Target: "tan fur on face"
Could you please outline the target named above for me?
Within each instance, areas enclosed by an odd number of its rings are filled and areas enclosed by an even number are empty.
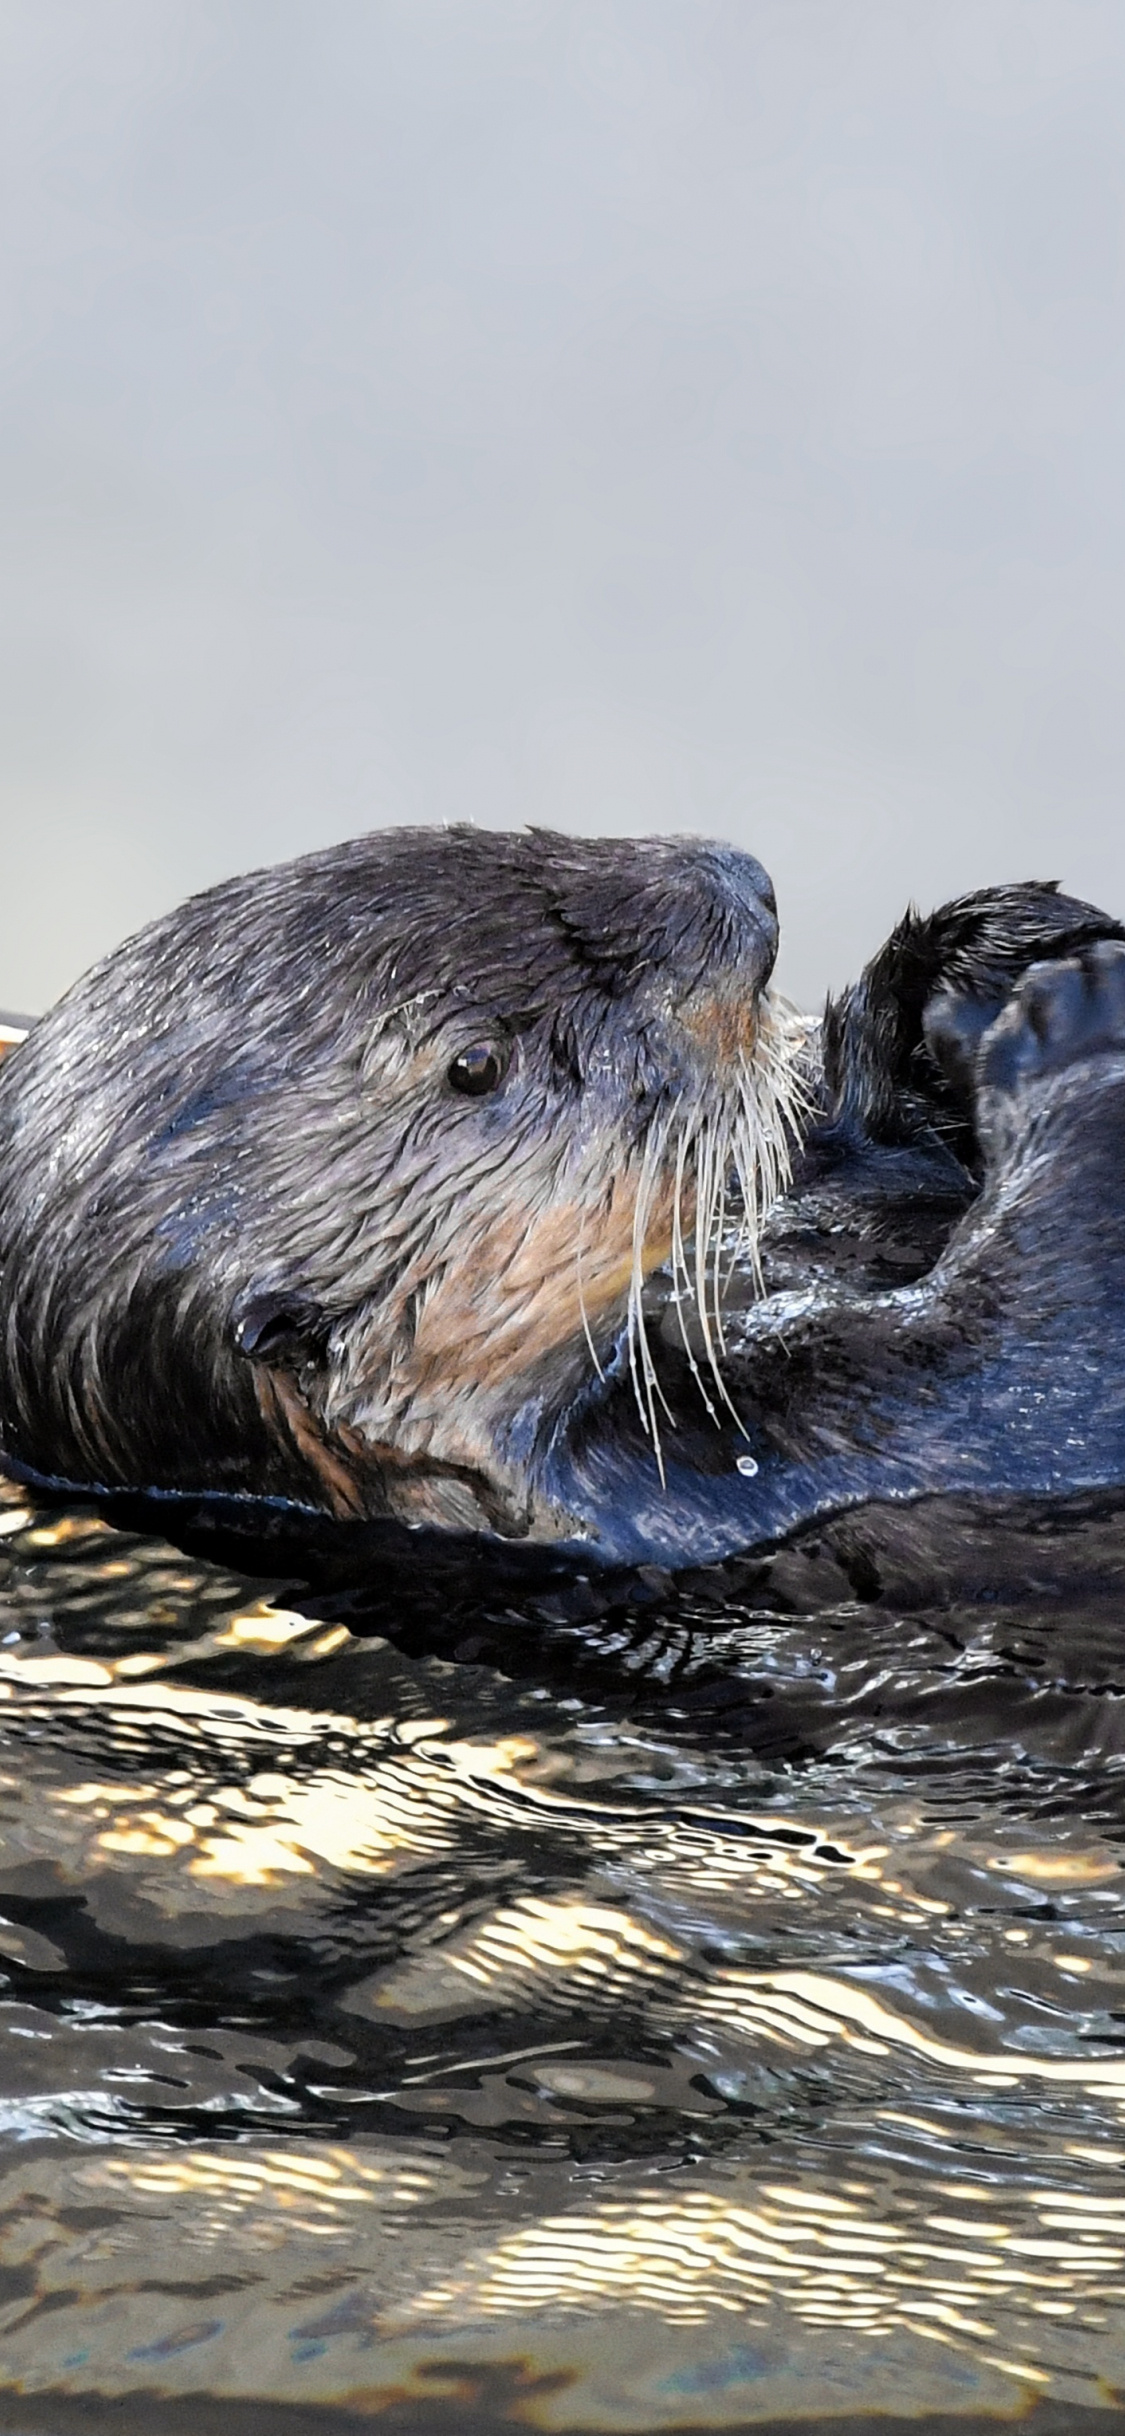
[[[734,1068],[740,1059],[752,1061],[760,1033],[759,1005],[747,999],[743,991],[699,992],[677,1010],[677,1020],[689,1037],[697,1042],[718,1067]]]
[[[304,1450],[323,1479],[327,1439],[379,1467],[381,1489],[403,1519],[470,1523],[464,1509],[468,1477],[479,1476],[477,1520],[512,1531],[531,1527],[522,1474],[505,1463],[497,1444],[497,1428],[535,1396],[537,1380],[572,1393],[590,1365],[587,1331],[608,1343],[624,1317],[632,1274],[639,1170],[636,1164],[604,1185],[537,1209],[511,1200],[481,1221],[467,1209],[454,1256],[429,1274],[414,1323],[379,1365],[353,1346],[348,1380],[339,1383]],[[652,1206],[645,1242],[645,1268],[657,1267],[671,1246],[671,1183]],[[423,1462],[448,1474],[444,1482],[425,1475]],[[340,1511],[340,1485],[328,1484]]]
[[[478,1387],[495,1406],[511,1390],[514,1403],[525,1402],[535,1371],[569,1344],[582,1342],[585,1325],[594,1332],[607,1317],[621,1318],[632,1272],[638,1177],[635,1171],[615,1178],[600,1205],[592,1211],[574,1199],[535,1213],[518,1204],[507,1206],[475,1233],[461,1263],[447,1269],[423,1308],[409,1364],[417,1396],[437,1415],[448,1392],[470,1366]],[[644,1247],[647,1271],[667,1258],[671,1245],[671,1186],[652,1209]]]
[[[659,1435],[639,1291],[646,1275],[671,1259],[678,1285],[697,1303],[713,1368],[710,1329],[717,1329],[717,1256],[727,1172],[739,1172],[751,1245],[758,1203],[785,1173],[787,1128],[799,1098],[784,1080],[792,1067],[787,1016],[714,991],[694,1001],[684,1028],[700,1048],[698,1079],[664,1101],[643,1135],[608,1140],[603,1130],[582,1149],[566,1131],[532,1130],[506,1144],[502,1135],[468,1136],[464,1163],[436,1169],[408,1145],[411,1093],[433,1085],[421,1054],[398,1045],[382,1071],[404,1113],[403,1154],[387,1172],[388,1199],[373,1199],[361,1239],[399,1256],[385,1292],[370,1295],[334,1335],[323,1372],[292,1376],[278,1399],[292,1437],[338,1513],[356,1496],[364,1510],[389,1510],[407,1520],[551,1535],[557,1521],[531,1510],[527,1434],[538,1412],[562,1411],[628,1326],[629,1361],[642,1418],[660,1465]],[[704,1211],[695,1261],[684,1258],[699,1193]],[[707,1409],[716,1407],[697,1371]]]

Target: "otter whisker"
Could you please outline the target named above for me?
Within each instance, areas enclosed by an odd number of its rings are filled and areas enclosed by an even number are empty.
[[[667,1125],[649,1135],[643,1154],[634,1210],[632,1258],[628,1312],[628,1355],[635,1400],[642,1425],[650,1436],[662,1488],[666,1483],[656,1404],[658,1398],[671,1425],[675,1422],[661,1388],[649,1346],[643,1304],[644,1248],[654,1193],[665,1164]]]
[[[597,1351],[590,1326],[585,1298],[582,1261],[583,1261],[584,1237],[580,1232],[577,1250],[577,1284],[580,1313],[586,1344],[598,1379],[604,1384],[605,1372]]]
[[[720,1085],[688,1094],[650,1132],[642,1155],[635,1202],[627,1320],[627,1347],[633,1394],[643,1429],[651,1441],[662,1485],[665,1475],[658,1406],[675,1426],[649,1344],[644,1309],[645,1249],[654,1202],[663,1181],[670,1198],[670,1268],[679,1335],[691,1374],[710,1419],[719,1427],[724,1410],[745,1436],[745,1427],[724,1380],[724,1247],[728,1239],[731,1182],[736,1180],[742,1209],[731,1249],[731,1268],[740,1256],[747,1261],[757,1292],[764,1288],[760,1233],[767,1211],[790,1180],[793,1148],[813,1103],[801,1066],[810,1027],[782,1001],[763,1001],[754,1053],[742,1056]],[[689,1237],[686,1220],[689,1180],[694,1188],[694,1220]],[[694,1328],[689,1330],[684,1303],[690,1298],[695,1310]],[[583,1301],[583,1326],[593,1355]]]
[[[722,1103],[711,1118],[704,1112],[699,1134],[695,1282],[695,1301],[707,1362],[716,1393],[744,1435],[744,1425],[727,1389],[720,1362],[723,1345],[718,1299],[718,1267],[721,1244],[721,1213],[725,1201],[726,1177],[731,1148],[729,1115]],[[708,1254],[714,1241],[714,1258],[710,1265],[710,1278],[714,1299],[714,1315],[708,1303]],[[707,1397],[707,1408],[718,1425],[719,1418]]]
[[[686,1128],[681,1128],[678,1136],[672,1224],[672,1259],[673,1287],[678,1324],[684,1352],[709,1418],[719,1427],[719,1416],[711,1399],[688,1335],[683,1308],[684,1292],[692,1292],[692,1287],[683,1234],[683,1185],[691,1138]]]
[[[792,1148],[812,1113],[813,1095],[805,1070],[811,1035],[810,1023],[784,1001],[774,999],[764,1005],[754,1058],[741,1058],[735,1081],[736,1107],[733,1124],[734,1163],[743,1202],[743,1221],[735,1251],[744,1249],[760,1292],[762,1285],[760,1230],[765,1213],[788,1185],[792,1171]]]
[[[768,1210],[790,1181],[793,1147],[812,1108],[812,1095],[801,1069],[810,1026],[782,1001],[764,1001],[754,1056],[741,1058],[730,1081],[686,1112],[677,1139],[672,1218],[672,1268],[679,1329],[689,1366],[710,1418],[718,1425],[720,1418],[710,1388],[741,1430],[743,1424],[721,1374],[725,1342],[723,1318],[723,1255],[732,1172],[738,1184],[742,1214],[731,1248],[730,1276],[740,1256],[747,1260],[758,1292],[764,1290],[760,1231]],[[695,1187],[694,1257],[690,1261],[684,1236],[683,1207],[688,1168],[693,1171]],[[705,1380],[689,1336],[682,1304],[685,1290],[694,1303],[710,1385]]]
[[[711,1284],[716,1340],[720,1357],[724,1356],[726,1349],[721,1302],[721,1249],[726,1222],[728,1179],[734,1137],[733,1127],[727,1117],[730,1142],[721,1142],[717,1162],[717,1201],[714,1224],[714,1250],[711,1268]]]
[[[713,1228],[715,1200],[715,1145],[712,1127],[706,1109],[701,1117],[697,1139],[696,1167],[697,1177],[697,1208],[695,1242],[695,1295],[698,1319],[708,1365],[717,1385],[719,1381],[718,1364],[711,1327],[707,1290],[707,1260]]]

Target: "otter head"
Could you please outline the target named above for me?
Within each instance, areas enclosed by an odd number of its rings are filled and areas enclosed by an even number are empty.
[[[640,1400],[657,1435],[639,1292],[647,1271],[671,1258],[709,1336],[713,1250],[733,1170],[750,1213],[777,1180],[792,1103],[793,1037],[765,994],[778,936],[770,882],[751,858],[695,839],[595,841],[460,828],[380,833],[208,891],[124,945],[37,1024],[0,1081],[0,1431],[7,1456],[43,1476],[93,1484],[276,1496],[341,1515],[388,1513],[413,1522],[545,1537],[574,1527],[536,1497],[536,1455],[596,1374],[631,1362]]]

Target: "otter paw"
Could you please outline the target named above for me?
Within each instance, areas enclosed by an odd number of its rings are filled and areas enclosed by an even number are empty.
[[[1065,1068],[1110,1050],[1125,1050],[1125,945],[1118,940],[1097,940],[1091,946],[1052,965],[1031,965],[982,1040],[976,1067],[980,1085],[992,1091],[1015,1091],[1044,1074],[1058,1074]]]
[[[983,1036],[977,1058],[978,1086],[1001,1094],[1017,1092],[1028,1083],[1095,1056],[1125,1048],[1125,943],[1105,941],[1093,943],[1071,958],[1030,966],[1002,1011]]]
[[[1026,970],[998,1016],[970,996],[940,993],[925,1011],[926,1043],[949,1079],[970,1093],[1012,1094],[1030,1082],[1087,1058],[1125,1047],[1125,943],[1105,940],[1090,943],[1070,958],[1039,962]]]

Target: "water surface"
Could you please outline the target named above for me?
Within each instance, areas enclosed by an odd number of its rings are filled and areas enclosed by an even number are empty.
[[[1125,2379],[1125,1622],[1113,1582],[929,1605],[854,1594],[833,1569],[796,1614],[783,1561],[769,1581],[637,1579],[624,1601],[457,1615],[302,1594],[116,1527],[89,1508],[34,1507],[11,1489],[0,1504],[0,1962],[0,2428],[209,2436],[385,2429],[981,2428],[1014,2417],[1043,2432],[1113,2428]]]

